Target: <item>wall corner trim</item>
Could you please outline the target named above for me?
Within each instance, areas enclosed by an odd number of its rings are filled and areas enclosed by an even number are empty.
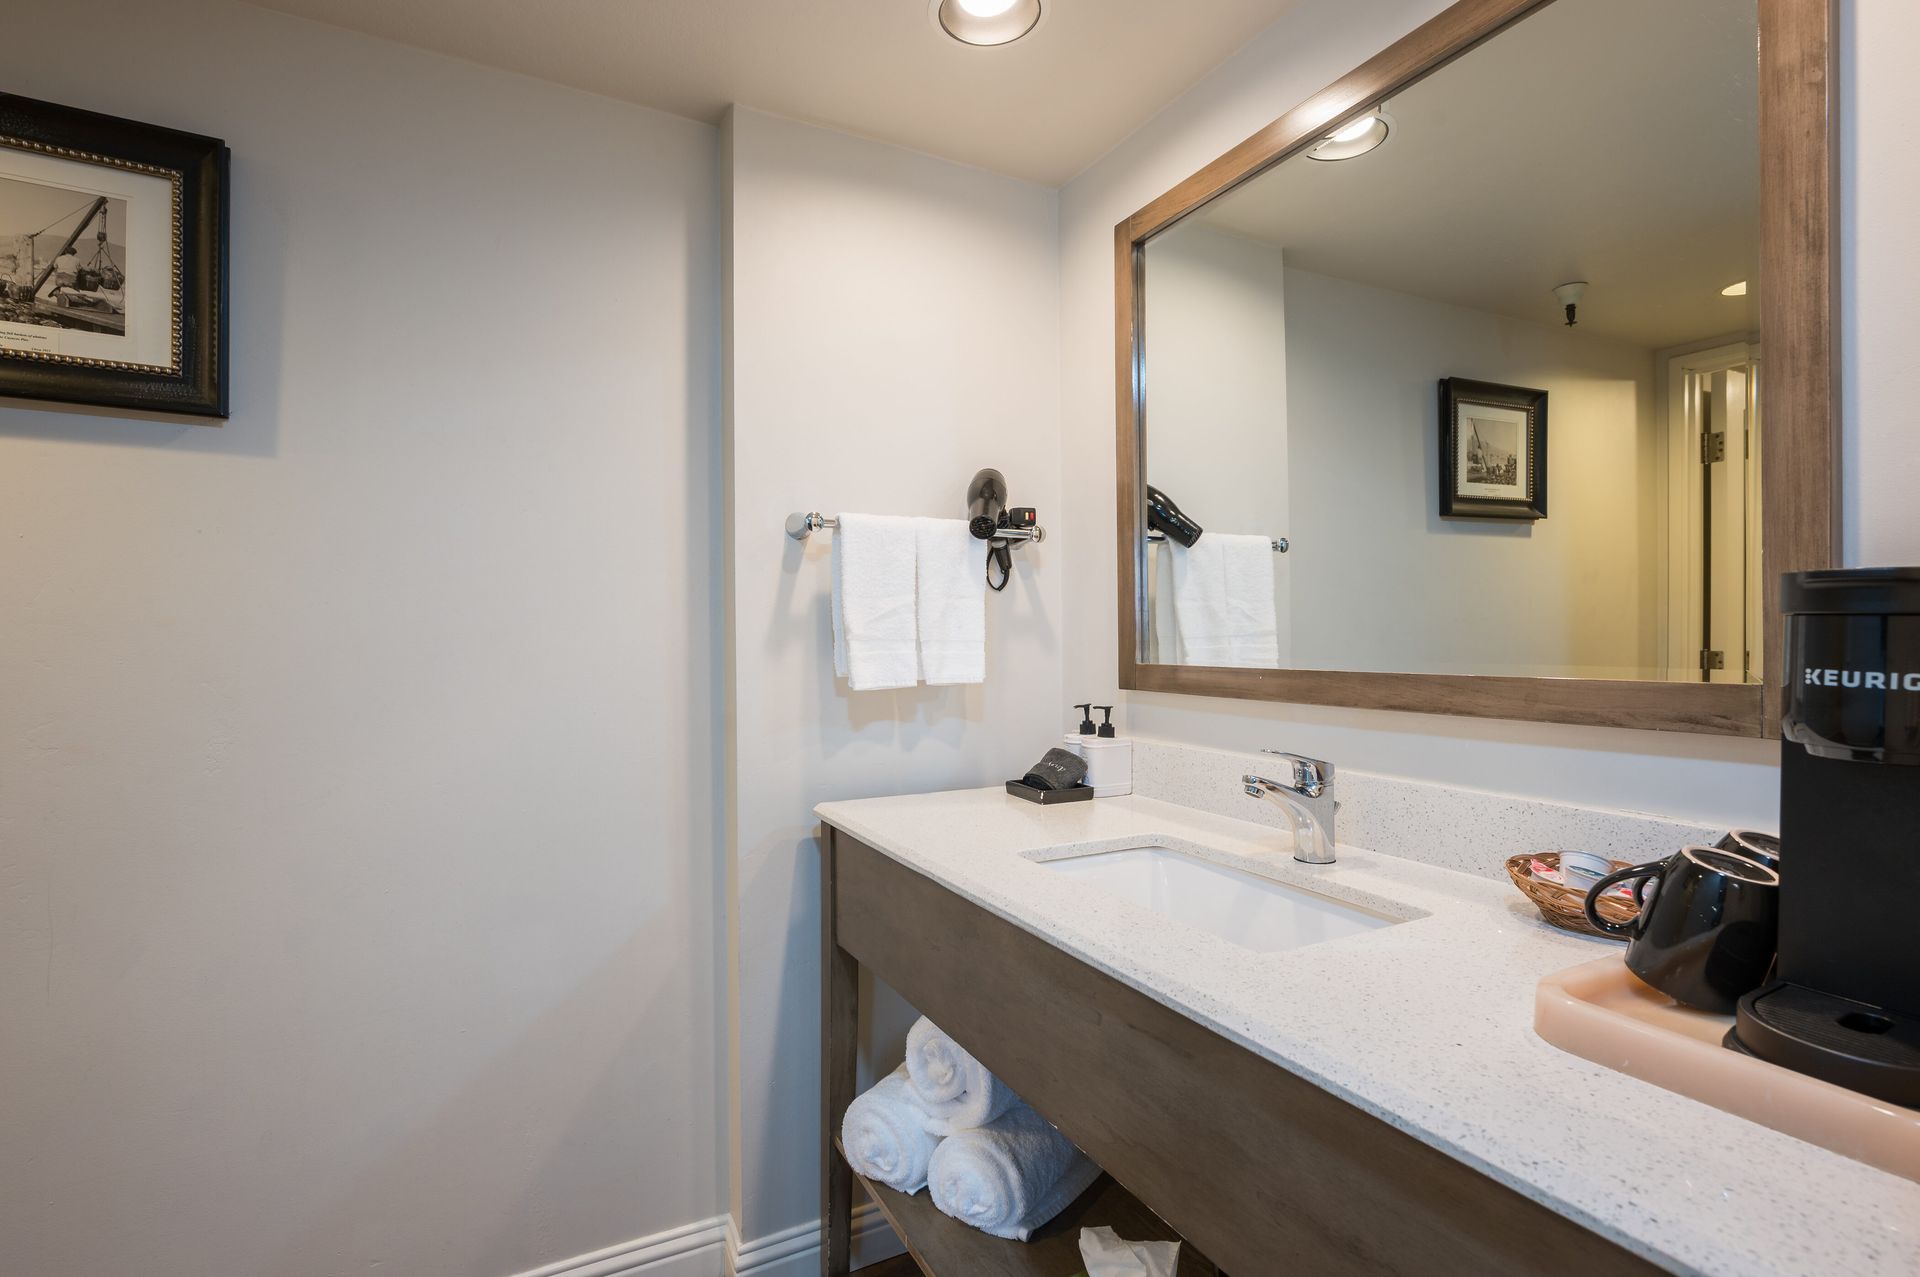
[[[731,1217],[726,1220],[726,1277],[803,1277],[819,1272],[822,1233],[820,1221],[811,1221],[743,1242]],[[856,1205],[852,1217],[852,1242],[856,1266],[864,1266],[905,1251],[877,1206],[867,1200]]]

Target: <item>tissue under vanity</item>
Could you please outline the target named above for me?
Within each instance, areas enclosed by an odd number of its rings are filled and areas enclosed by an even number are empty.
[[[1088,1269],[1078,1277],[1175,1277],[1180,1246],[1179,1242],[1129,1241],[1121,1238],[1109,1227],[1083,1228],[1079,1238],[1079,1250]]]

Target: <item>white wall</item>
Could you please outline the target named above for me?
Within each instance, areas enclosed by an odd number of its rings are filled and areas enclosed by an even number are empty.
[[[1084,672],[1075,689],[1097,678],[1110,690],[1117,685],[1115,564],[1100,544],[1113,526],[1112,234],[1115,223],[1446,6],[1443,0],[1384,0],[1362,7],[1336,0],[1304,0],[1267,31],[1062,191],[1063,450],[1075,466],[1075,482],[1066,487],[1066,538],[1075,551],[1064,604],[1068,667]],[[1775,820],[1775,745],[1763,742],[1139,694],[1127,696],[1124,717],[1131,731],[1233,748],[1284,747],[1374,771],[1573,801],[1623,806],[1712,822]],[[1888,233],[1898,213],[1889,198]]]
[[[1298,270],[1286,271],[1289,446],[1293,484],[1294,665],[1301,668],[1658,679],[1659,616],[1651,609],[1665,565],[1654,539],[1656,457],[1665,467],[1653,393],[1653,360],[1647,349]],[[1532,522],[1444,519],[1439,516],[1439,379],[1450,376],[1546,390],[1548,518]],[[1430,618],[1432,624],[1408,626],[1408,615]]]
[[[1279,537],[1290,527],[1288,405],[1289,363],[1284,253],[1275,246],[1189,222],[1154,240],[1148,251],[1153,287],[1144,294],[1144,329],[1151,344],[1154,376],[1147,390],[1146,477],[1208,531]],[[1279,664],[1292,664],[1291,558],[1276,553],[1272,557]],[[1159,578],[1166,552],[1157,549],[1148,558],[1149,597],[1159,631],[1172,635],[1171,586]],[[1173,659],[1172,644],[1151,654],[1155,661]]]
[[[225,137],[233,145],[233,418],[222,427],[5,405],[0,416],[0,1216],[0,1272],[495,1277],[718,1214],[716,908],[708,823],[712,663],[707,622],[718,362],[713,129],[236,4],[9,0],[0,48],[6,90]]]
[[[797,544],[781,532],[788,512],[819,509],[962,516],[965,484],[984,465],[1006,474],[1014,503],[1035,505],[1052,533],[1061,505],[1056,197],[1052,191],[838,133],[736,108],[731,120],[728,496],[732,758],[730,929],[734,941],[735,1215],[748,1239],[817,1220],[819,920],[816,801],[983,785],[1021,774],[1047,745],[1067,697],[1061,682],[1061,583],[1069,553],[1056,539],[1015,551],[1013,585],[988,599],[988,681],[980,687],[851,694],[831,674],[829,532]],[[897,1062],[904,1010],[882,998],[883,1048]],[[1111,465],[1094,458],[1087,482],[1110,483]]]

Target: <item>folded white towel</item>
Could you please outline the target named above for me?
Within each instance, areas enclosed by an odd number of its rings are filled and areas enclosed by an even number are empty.
[[[984,561],[986,544],[973,537],[966,521],[955,519],[916,518],[917,602],[920,670],[923,680],[930,685],[972,684],[985,682],[986,627]]]
[[[833,576],[832,607],[836,674],[846,678],[853,691],[911,687],[917,682],[918,664],[916,612],[916,537],[913,519],[905,517],[841,514],[833,540]]]
[[[933,1203],[943,1213],[995,1236],[1024,1241],[1082,1194],[1100,1174],[1100,1169],[1028,1105],[1017,1103],[987,1126],[954,1134],[940,1142],[931,1159],[928,1185]]]
[[[853,1100],[842,1119],[841,1140],[849,1164],[856,1173],[906,1194],[915,1193],[926,1186],[929,1162],[939,1140],[928,1128],[928,1116],[913,1091],[904,1065]]]
[[[905,1065],[914,1091],[929,1116],[929,1128],[937,1135],[950,1135],[963,1130],[984,1126],[1019,1102],[1017,1096],[974,1058],[923,1016],[908,1031]]]
[[[1271,540],[1267,537],[1208,532],[1191,547],[1172,546],[1172,578],[1175,619],[1183,659],[1195,665],[1274,668],[1279,662]]]

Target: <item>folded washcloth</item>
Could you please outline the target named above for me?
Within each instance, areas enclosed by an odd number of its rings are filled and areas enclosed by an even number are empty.
[[[1083,784],[1089,769],[1084,758],[1064,748],[1055,747],[1049,749],[1042,759],[1024,774],[1023,783],[1031,788],[1043,790],[1065,790]]]
[[[928,1185],[933,1203],[941,1212],[994,1236],[1024,1241],[1082,1194],[1100,1174],[1100,1169],[1033,1109],[1018,1102],[987,1126],[955,1133],[939,1143],[929,1164]]]
[[[929,1129],[942,1136],[986,1125],[1019,1101],[1012,1091],[924,1016],[910,1028],[906,1048],[906,1064],[912,1087],[929,1116]]]
[[[847,1161],[857,1174],[909,1195],[926,1186],[929,1161],[939,1140],[927,1127],[928,1116],[913,1091],[904,1065],[856,1098],[849,1106],[843,1118],[841,1138]]]
[[[916,607],[916,532],[913,518],[841,513],[833,541],[832,609],[836,674],[846,678],[853,691],[911,687],[918,681],[918,658]]]
[[[1171,552],[1173,612],[1182,659],[1195,665],[1273,668],[1280,662],[1271,541],[1268,537],[1207,532],[1191,547],[1172,546]]]
[[[985,543],[973,537],[967,521],[956,519],[915,518],[917,574],[916,586],[920,674],[928,685],[972,684],[985,682]]]

